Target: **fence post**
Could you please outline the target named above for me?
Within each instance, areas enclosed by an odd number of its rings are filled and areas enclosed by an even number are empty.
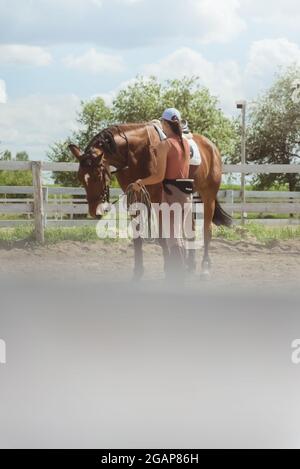
[[[231,210],[230,211],[231,216],[233,217],[234,213],[234,206],[233,208],[234,202],[234,191],[232,190],[226,190],[226,203],[232,206]]]
[[[44,227],[45,229],[47,226],[47,208],[44,207],[47,207],[49,197],[48,196],[48,187],[43,187],[42,189],[43,193],[44,211],[44,215],[43,219]]]
[[[32,171],[33,182],[34,196],[34,210],[35,232],[35,238],[37,242],[43,244],[44,242],[44,206],[43,199],[42,176],[42,163],[38,161],[34,161],[31,163]]]

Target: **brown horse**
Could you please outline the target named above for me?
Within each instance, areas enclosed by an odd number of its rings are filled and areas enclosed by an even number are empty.
[[[148,177],[156,168],[155,146],[160,142],[160,138],[152,123],[142,123],[113,126],[101,132],[93,138],[83,153],[76,145],[69,145],[70,150],[80,163],[78,175],[79,179],[86,191],[90,215],[95,218],[100,217],[104,214],[109,198],[109,186],[111,178],[111,167],[117,168],[115,173],[121,188],[125,192],[128,186],[138,179]],[[194,180],[194,188],[201,198],[204,205],[204,254],[202,264],[202,274],[208,277],[211,265],[209,255],[209,246],[212,236],[212,224],[230,226],[232,221],[230,216],[221,207],[216,197],[220,187],[222,174],[222,163],[219,151],[213,143],[205,137],[194,134],[194,138],[200,150],[202,160],[200,166],[190,166],[190,178]],[[143,274],[142,239],[138,238],[134,240],[135,264],[135,278],[140,278]],[[147,187],[152,203],[160,203],[162,198],[162,183]],[[189,250],[188,257],[188,266],[190,270],[195,270],[195,250]],[[159,241],[163,249],[167,249],[164,240],[160,239]]]

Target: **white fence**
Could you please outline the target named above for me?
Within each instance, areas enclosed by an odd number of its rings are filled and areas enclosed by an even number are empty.
[[[15,171],[32,171],[33,177],[33,186],[23,187],[0,186],[0,214],[26,215],[28,220],[0,220],[0,227],[34,222],[36,239],[40,242],[44,242],[44,229],[46,224],[50,226],[54,224],[62,226],[71,226],[83,224],[95,224],[94,220],[85,219],[75,220],[76,215],[82,215],[87,214],[88,210],[84,189],[80,188],[42,187],[42,171],[52,171],[73,172],[78,170],[78,163],[20,162],[0,161],[0,170]],[[231,213],[282,214],[300,214],[300,192],[279,192],[253,191],[245,193],[247,203],[242,203],[243,195],[241,191],[228,190],[219,192],[219,198],[223,205],[225,210]],[[234,173],[244,174],[287,173],[300,173],[300,165],[247,165],[224,165],[223,174]],[[116,198],[122,193],[119,189],[111,189],[111,195]],[[11,195],[22,196],[11,199]],[[289,223],[287,219],[278,222]]]

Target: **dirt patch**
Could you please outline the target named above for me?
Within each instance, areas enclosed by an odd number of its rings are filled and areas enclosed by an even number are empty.
[[[57,279],[72,278],[89,275],[96,279],[130,280],[132,274],[133,264],[133,247],[131,243],[123,242],[106,243],[101,241],[93,242],[76,242],[67,241],[56,244],[40,247],[34,245],[16,246],[10,249],[0,249],[0,275],[23,274],[27,276],[44,274]],[[275,287],[288,286],[292,289],[300,285],[300,240],[280,241],[268,246],[254,242],[243,241],[235,242],[216,239],[211,244],[212,273],[213,285],[252,285],[260,288],[270,284]],[[154,244],[146,244],[144,248],[145,280],[159,281],[164,278],[162,256],[160,247]],[[198,275],[189,277],[186,283],[197,286],[200,281],[199,276],[202,253],[200,250],[197,254],[198,264]]]

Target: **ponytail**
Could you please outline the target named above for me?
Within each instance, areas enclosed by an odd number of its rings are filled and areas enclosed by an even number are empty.
[[[181,125],[179,121],[180,120],[175,119],[171,121],[168,121],[169,126],[170,126],[172,131],[180,138],[182,148],[184,152],[184,156],[187,157],[184,144],[183,138],[183,134]]]

